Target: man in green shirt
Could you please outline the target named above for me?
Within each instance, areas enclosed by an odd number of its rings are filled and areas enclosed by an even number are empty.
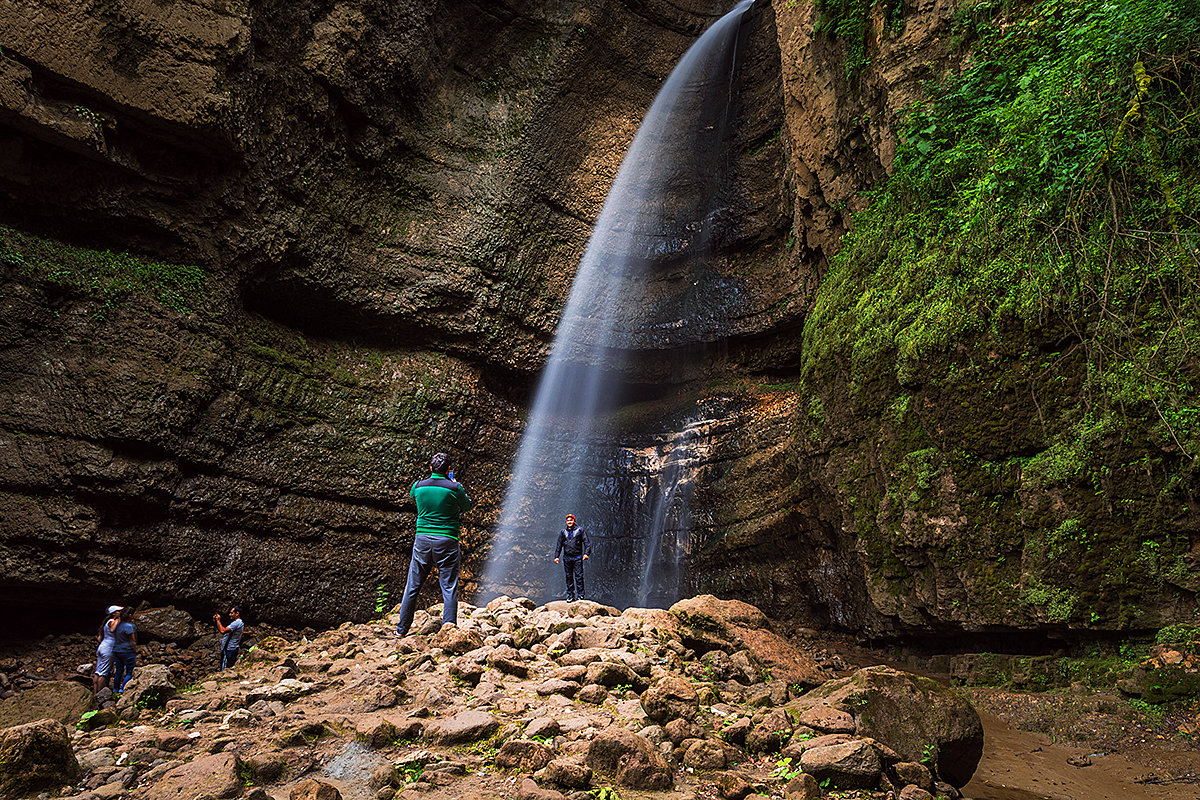
[[[456,623],[460,558],[459,536],[460,526],[460,514],[472,506],[461,484],[453,480],[453,472],[449,470],[451,457],[444,453],[436,453],[431,460],[431,477],[414,482],[410,492],[417,504],[417,523],[406,587],[403,595],[396,635],[405,636],[411,626],[415,610],[416,597],[432,566],[436,565],[443,599],[442,624]]]

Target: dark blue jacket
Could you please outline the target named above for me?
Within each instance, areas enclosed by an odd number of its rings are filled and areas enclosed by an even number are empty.
[[[559,533],[555,553],[555,560],[561,555],[566,558],[577,559],[584,555],[591,556],[591,550],[590,543],[586,533],[581,527],[576,526],[575,528],[565,528]]]

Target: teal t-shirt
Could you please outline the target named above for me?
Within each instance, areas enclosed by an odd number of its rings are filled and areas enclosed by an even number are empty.
[[[418,512],[416,530],[417,535],[438,535],[458,539],[460,527],[460,514],[470,508],[472,504],[462,485],[434,472],[429,478],[415,482],[410,492],[416,502]]]

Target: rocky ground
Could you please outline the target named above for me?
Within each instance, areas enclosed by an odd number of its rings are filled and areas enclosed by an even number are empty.
[[[535,800],[742,798],[755,794],[786,798],[918,798],[967,796],[992,800],[1119,797],[1184,798],[1197,787],[1186,779],[1196,750],[1177,735],[1163,739],[1155,752],[1174,754],[1157,772],[1131,761],[1118,776],[1113,755],[1131,739],[1115,737],[1084,766],[1072,766],[1090,724],[1104,729],[1129,704],[1074,696],[973,690],[984,721],[960,695],[925,677],[870,664],[870,653],[813,635],[778,636],[760,611],[742,603],[705,597],[681,601],[670,610],[614,609],[585,601],[536,607],[530,600],[501,598],[484,607],[462,606],[459,626],[440,626],[437,608],[419,614],[410,637],[392,638],[394,619],[264,637],[234,670],[198,677],[212,656],[206,642],[187,648],[152,645],[124,695],[113,707],[79,717],[92,703],[90,692],[68,682],[10,678],[12,688],[37,684],[0,705],[0,711],[42,692],[44,713],[60,718],[0,731],[0,796],[65,796],[83,800],[128,796],[155,800],[227,797],[368,800],[487,797]],[[56,638],[24,653],[26,676],[53,674],[73,643]],[[1043,719],[1067,720],[1072,736],[1019,732],[1018,726],[1039,727],[1029,705],[1040,703]],[[1148,735],[1127,721],[1135,739]]]

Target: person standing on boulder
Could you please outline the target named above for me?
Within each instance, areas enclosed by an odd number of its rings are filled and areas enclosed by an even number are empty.
[[[93,675],[93,690],[96,694],[108,687],[114,671],[113,648],[115,644],[115,636],[114,632],[117,622],[118,614],[123,608],[118,605],[108,606],[106,617],[99,629],[97,637],[98,645],[96,655],[96,663]]]
[[[410,491],[417,505],[416,528],[406,586],[401,603],[400,615],[395,634],[401,637],[406,636],[411,626],[415,612],[416,597],[432,566],[436,565],[443,601],[442,625],[457,622],[458,582],[460,563],[460,514],[470,509],[472,503],[461,484],[453,479],[450,456],[445,453],[436,453],[431,460],[431,476],[414,483]]]
[[[584,599],[584,576],[583,561],[588,560],[591,553],[590,541],[585,531],[576,525],[576,517],[572,514],[566,514],[565,519],[566,527],[559,532],[555,552],[554,562],[559,564],[560,554],[563,561],[566,582],[567,600],[571,602]]]
[[[237,661],[240,650],[240,645],[244,629],[244,623],[240,615],[240,606],[232,606],[229,612],[230,622],[228,626],[222,625],[220,613],[214,614],[213,618],[218,630],[222,634],[220,666],[222,670],[232,667]]]
[[[125,606],[119,610],[119,618],[108,623],[116,622],[112,628],[114,639],[112,654],[115,667],[113,682],[113,693],[119,693],[123,691],[125,685],[131,678],[136,665],[136,649],[137,643],[136,628],[132,621],[134,611],[131,607]]]

